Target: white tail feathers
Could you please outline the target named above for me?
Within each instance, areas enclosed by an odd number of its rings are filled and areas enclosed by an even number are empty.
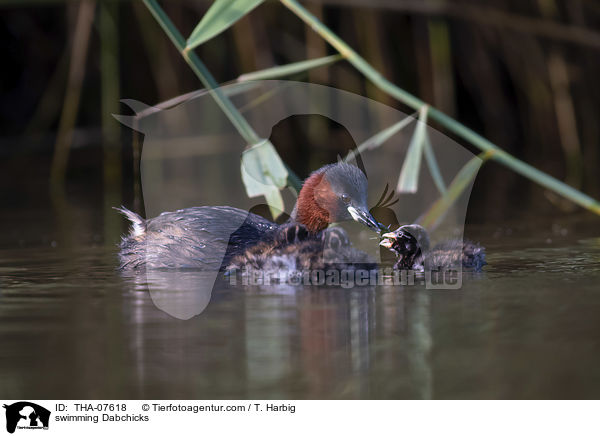
[[[146,220],[139,215],[129,210],[123,206],[119,207],[112,207],[116,210],[121,213],[132,222],[132,227],[130,233],[131,237],[136,237],[144,235],[146,231]]]

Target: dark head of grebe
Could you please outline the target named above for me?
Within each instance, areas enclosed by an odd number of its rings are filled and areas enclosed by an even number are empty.
[[[131,233],[123,238],[120,247],[121,269],[150,268],[174,268],[227,269],[234,257],[238,266],[243,266],[244,254],[250,254],[249,249],[254,246],[254,257],[259,253],[273,253],[273,249],[290,251],[301,248],[307,253],[323,252],[323,242],[329,244],[325,230],[329,224],[349,220],[354,220],[380,233],[380,226],[371,215],[367,206],[367,180],[363,172],[354,166],[342,162],[326,166],[312,173],[304,183],[289,221],[281,226],[257,215],[235,208],[223,206],[187,208],[172,212],[165,212],[154,218],[146,219],[124,208],[119,209],[132,223]],[[294,238],[289,237],[293,228]]]
[[[469,270],[480,271],[487,263],[485,259],[485,249],[477,243],[467,240],[452,240],[444,241],[430,248],[430,241],[428,233],[422,226],[414,224],[399,227],[396,231],[383,234],[380,244],[395,253],[398,258],[393,268],[400,269],[423,271],[425,269],[432,270],[462,267]]]
[[[343,163],[338,163],[325,166],[311,174],[305,182],[299,194],[297,202],[291,216],[292,221],[304,225],[309,232],[316,233],[326,228],[331,223],[353,220],[363,224],[376,231],[380,231],[380,225],[372,216],[367,205],[367,180],[363,172],[355,166]]]

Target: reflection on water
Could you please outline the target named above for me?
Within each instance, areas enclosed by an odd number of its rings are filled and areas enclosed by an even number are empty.
[[[0,250],[0,397],[11,398],[513,398],[597,398],[600,393],[600,267],[600,239],[576,237],[559,245],[537,240],[504,241],[502,246],[489,247],[489,265],[484,273],[465,276],[461,291],[427,290],[419,286],[405,287],[382,286],[351,289],[306,287],[265,289],[233,287],[224,281],[209,294],[192,301],[178,298],[177,290],[169,299],[168,288],[156,293],[147,292],[148,281],[161,290],[160,276],[126,277],[117,274],[114,248],[79,248],[67,252],[54,248]],[[188,308],[190,316],[206,304],[203,314],[185,321],[171,317],[156,306]],[[182,274],[182,289],[203,278]]]
[[[202,313],[207,307],[210,302],[214,283],[218,275],[218,271],[188,271],[148,270],[147,272],[135,273],[127,272],[122,275],[131,279],[129,283],[135,283],[135,288],[143,291],[147,290],[155,306],[164,312],[178,319],[187,320]]]

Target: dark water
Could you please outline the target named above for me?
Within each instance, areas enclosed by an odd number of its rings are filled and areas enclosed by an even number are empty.
[[[0,398],[374,398],[599,398],[600,394],[600,243],[596,219],[588,216],[581,220],[564,222],[546,221],[504,226],[472,227],[470,233],[487,245],[489,265],[482,274],[465,274],[462,290],[427,290],[420,286],[346,289],[308,287],[266,290],[225,287],[215,290],[204,313],[185,322],[158,310],[143,283],[116,273],[115,247],[100,245],[93,234],[85,241],[64,243],[37,235],[38,245],[14,241],[0,251]]]

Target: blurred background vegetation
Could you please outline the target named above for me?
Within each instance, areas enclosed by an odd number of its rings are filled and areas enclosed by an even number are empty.
[[[141,195],[135,181],[140,177],[134,164],[140,137],[111,118],[111,113],[130,113],[118,99],[129,98],[154,104],[203,87],[141,1],[82,1],[0,1],[0,42],[3,52],[0,147],[1,200],[4,218],[16,223],[30,220],[31,227],[60,224],[62,239],[77,238],[77,225],[103,229],[103,234],[82,231],[86,238],[112,243],[121,230],[122,221],[109,207],[120,204],[141,204]],[[600,188],[597,169],[600,164],[600,84],[600,1],[592,0],[471,0],[324,0],[302,4],[343,39],[387,79],[478,132],[508,152],[598,199]],[[266,2],[221,34],[194,50],[220,83],[231,81],[244,73],[336,53],[324,40],[278,2]],[[483,167],[475,183],[468,215],[468,222],[499,222],[532,216],[583,213],[579,208],[491,161]],[[370,97],[410,114],[414,112],[378,89],[344,60],[290,78],[328,85]],[[327,134],[283,135],[295,142],[280,151],[285,162],[293,161],[299,176],[321,165],[326,150],[336,151],[336,129],[327,129]],[[189,35],[212,2],[200,0],[164,1],[160,4],[182,34]],[[16,237],[27,242],[22,230]],[[464,140],[458,141],[475,152]]]

